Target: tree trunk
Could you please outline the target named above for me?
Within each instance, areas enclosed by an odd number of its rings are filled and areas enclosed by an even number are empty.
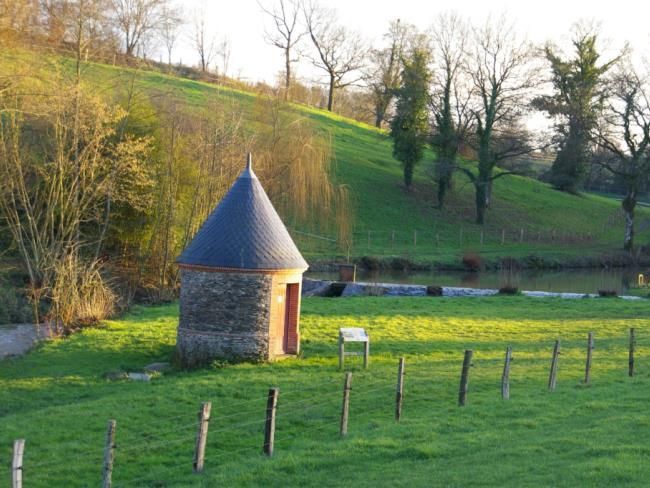
[[[483,225],[485,220],[486,202],[486,183],[479,179],[475,184],[476,194],[475,192],[476,210],[476,223],[482,225]]]
[[[632,251],[634,242],[634,212],[636,204],[636,191],[630,191],[622,201],[622,206],[624,213],[625,224],[624,233],[624,240],[623,249],[627,251]]]
[[[379,111],[377,111],[375,119],[375,127],[377,128],[381,128],[384,118],[384,114]]]
[[[335,80],[333,75],[331,75],[330,78],[329,88],[328,95],[328,99],[327,110],[331,112],[333,108],[333,102],[334,90]]]
[[[290,51],[288,47],[285,51],[285,91],[284,98],[286,102],[289,98],[289,93],[291,81],[291,72]]]

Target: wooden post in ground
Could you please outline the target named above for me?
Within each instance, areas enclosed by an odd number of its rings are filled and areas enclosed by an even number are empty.
[[[458,402],[459,406],[465,406],[467,398],[468,389],[469,371],[471,365],[471,361],[473,353],[473,350],[465,350],[460,383]]]
[[[351,386],[352,374],[351,372],[347,372],[345,376],[343,392],[343,397],[341,418],[340,425],[340,435],[343,436],[347,435],[348,426],[349,410],[349,402]]]
[[[484,243],[484,232],[485,231],[481,230],[480,235],[480,241],[481,247]]]
[[[508,400],[510,391],[509,388],[510,384],[509,383],[510,368],[512,357],[512,346],[507,346],[505,357],[504,367],[502,375],[501,385],[501,389],[502,399]]]
[[[402,412],[403,394],[404,369],[405,363],[404,356],[399,359],[398,370],[397,382],[396,395],[396,404],[395,417],[396,421],[400,422]]]
[[[363,363],[364,369],[368,369],[369,359],[369,341],[370,343],[369,336],[366,341],[364,343],[364,353],[363,358],[364,356]]]
[[[23,472],[23,457],[24,453],[25,439],[18,439],[14,441],[13,447],[12,468],[12,488],[22,488]]]
[[[630,377],[634,377],[634,369],[635,363],[634,357],[636,340],[635,342],[635,328],[630,328],[629,335],[629,346],[628,373]]]
[[[501,240],[501,244],[504,245],[505,243],[505,229],[502,229]]]
[[[522,227],[520,230],[520,243],[523,243],[524,239],[524,230]]]
[[[594,347],[594,337],[593,332],[589,332],[588,335],[587,354],[586,358],[585,375],[584,384],[590,384],[590,378],[592,362],[592,354]]]
[[[208,424],[210,419],[211,407],[211,402],[203,402],[198,413],[198,420],[199,420],[196,440],[193,464],[193,471],[196,473],[202,472],[204,465],[205,453],[208,431]]]
[[[339,369],[340,371],[343,367],[344,357],[345,352],[345,348],[343,336],[339,332]]]
[[[275,427],[276,413],[279,390],[278,388],[270,388],[268,394],[266,412],[265,433],[264,438],[263,453],[268,456],[273,456],[274,445]]]
[[[108,423],[105,443],[103,473],[103,481],[102,488],[111,488],[112,484],[112,475],[114,460],[114,451],[116,446],[115,442],[116,430],[116,420],[109,420]]]
[[[558,362],[560,351],[560,341],[556,339],[554,347],[550,372],[548,387],[549,391],[554,391],[556,387],[557,380]]]

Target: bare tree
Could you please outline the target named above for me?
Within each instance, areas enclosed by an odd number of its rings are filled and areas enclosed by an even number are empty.
[[[327,110],[332,112],[335,89],[349,86],[361,80],[362,76],[359,72],[364,67],[367,50],[359,34],[337,24],[336,13],[332,10],[324,8],[315,3],[311,2],[304,5],[303,10],[308,33],[312,41],[315,53],[310,58],[314,66],[325,72],[328,78],[328,93]],[[353,73],[357,73],[357,77],[351,77]]]
[[[400,74],[402,66],[402,57],[414,30],[413,25],[405,24],[398,19],[390,23],[388,31],[383,38],[388,42],[385,47],[369,51],[369,66],[365,73],[364,78],[370,90],[373,103],[374,121],[376,127],[380,128],[385,120],[390,105],[400,84]]]
[[[178,8],[174,8],[168,5],[164,5],[161,11],[161,16],[159,28],[159,34],[167,52],[167,62],[171,67],[172,61],[172,52],[178,41],[180,32],[180,28],[183,23],[182,11]]]
[[[221,70],[221,75],[225,78],[227,74],[229,68],[231,53],[231,49],[230,38],[224,35],[222,39],[219,43],[216,50],[220,61],[219,69]]]
[[[598,145],[609,156],[598,162],[623,183],[626,193],[622,201],[622,207],[625,218],[623,248],[630,252],[634,247],[634,213],[639,193],[646,189],[650,181],[650,88],[647,78],[641,78],[629,62],[621,67],[611,83],[611,98],[599,124],[595,138]]]
[[[451,188],[452,178],[456,165],[456,158],[462,142],[466,138],[474,120],[469,105],[472,95],[472,87],[462,70],[466,61],[466,49],[470,32],[467,23],[455,13],[440,14],[431,29],[431,39],[433,55],[431,98],[430,106],[433,117],[432,132],[432,145],[436,150],[435,178],[438,191],[438,206],[442,208],[447,191]]]
[[[301,7],[299,0],[277,0],[277,3],[270,9],[265,8],[260,1],[258,3],[263,12],[269,16],[273,27],[272,30],[265,30],[265,38],[266,42],[280,49],[282,49],[285,63],[285,88],[284,97],[286,101],[289,97],[289,93],[292,80],[292,64],[297,62],[298,58],[292,58],[292,54],[294,49],[306,33],[298,23]]]
[[[477,224],[484,224],[485,212],[489,204],[491,184],[496,179],[512,173],[506,172],[493,173],[495,166],[505,159],[529,153],[534,149],[528,140],[527,133],[521,131],[518,123],[529,104],[533,90],[537,85],[536,71],[531,66],[532,53],[528,43],[518,38],[512,25],[507,23],[503,16],[497,21],[488,20],[482,27],[473,28],[472,44],[464,70],[470,78],[473,88],[473,103],[472,112],[475,130],[471,141],[477,153],[478,162],[476,171],[466,168],[461,168],[475,187],[476,219]],[[512,137],[513,132],[525,137]]]
[[[164,7],[168,5],[168,0],[111,0],[117,26],[124,38],[125,48],[125,52],[127,56],[133,56],[145,37],[149,35],[160,25],[161,15]]]
[[[206,14],[204,5],[194,13],[192,39],[193,44],[199,57],[199,62],[202,73],[208,71],[210,65],[214,59],[216,53],[215,38],[207,32],[205,20]]]

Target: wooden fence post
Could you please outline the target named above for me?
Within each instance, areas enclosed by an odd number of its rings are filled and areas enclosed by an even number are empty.
[[[367,339],[364,343],[363,361],[363,365],[364,369],[368,369],[369,359],[369,346],[370,340],[368,336]]]
[[[342,370],[344,362],[344,358],[345,350],[344,340],[342,335],[339,331],[339,370]]]
[[[114,460],[114,451],[116,447],[115,441],[116,431],[116,420],[109,420],[108,423],[105,444],[103,474],[103,488],[111,488],[112,484],[112,475]]]
[[[417,230],[414,230],[414,247],[417,247]]]
[[[403,356],[399,360],[397,381],[396,396],[396,402],[395,419],[399,422],[401,418],[402,411],[403,395],[403,390],[404,372],[405,360]]]
[[[481,247],[484,243],[484,232],[485,231],[481,230],[480,235],[480,241]]]
[[[349,402],[351,386],[352,374],[351,372],[347,372],[345,376],[343,394],[342,411],[341,415],[340,430],[340,435],[343,436],[347,435],[348,426],[349,410]]]
[[[208,431],[208,423],[210,419],[211,409],[211,402],[203,402],[198,413],[198,419],[199,421],[196,440],[193,464],[193,471],[196,473],[202,472],[204,465],[205,453]]]
[[[473,353],[473,350],[465,350],[460,383],[458,403],[459,403],[459,406],[465,406],[466,402],[468,389],[469,371],[471,365],[471,361]]]
[[[588,335],[587,354],[586,359],[585,374],[585,378],[584,383],[589,385],[590,381],[590,377],[592,362],[592,352],[594,348],[594,337],[593,332],[589,332]]]
[[[560,351],[560,341],[556,339],[554,347],[550,372],[548,387],[549,391],[554,391],[556,387],[558,366],[558,362]]]
[[[274,448],[275,424],[279,388],[269,388],[267,403],[264,441],[263,452],[268,456],[272,456]]]
[[[512,346],[507,346],[501,384],[501,389],[502,399],[507,400],[509,399],[509,382],[510,368],[512,357]]]
[[[524,239],[524,232],[525,232],[523,228],[521,228],[520,231],[520,243],[523,243]]]
[[[501,244],[504,245],[505,243],[505,229],[502,229],[501,240]]]
[[[634,357],[636,340],[635,342],[635,328],[630,328],[629,333],[629,357],[628,362],[629,364],[628,373],[630,377],[634,377],[634,369],[635,363]]]
[[[22,488],[23,472],[23,458],[25,442],[25,439],[18,439],[14,441],[13,447],[12,468],[12,488]]]

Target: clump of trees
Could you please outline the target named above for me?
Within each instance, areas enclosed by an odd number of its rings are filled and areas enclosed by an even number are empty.
[[[5,78],[0,93],[0,217],[10,235],[10,253],[20,259],[27,276],[29,296],[37,319],[46,319],[59,334],[100,319],[134,299],[162,301],[173,298],[177,285],[176,258],[242,170],[246,151],[254,151],[256,170],[276,207],[289,226],[332,233],[341,232],[341,242],[348,238],[352,223],[347,191],[333,179],[329,138],[275,96],[260,97],[252,114],[232,99],[211,100],[203,109],[189,108],[172,92],[163,97],[138,90],[137,73],[128,74],[110,99],[102,96],[66,65],[60,65],[58,78],[50,65],[41,69],[36,58],[25,58],[13,77]],[[258,129],[254,134],[244,128],[254,122]]]

